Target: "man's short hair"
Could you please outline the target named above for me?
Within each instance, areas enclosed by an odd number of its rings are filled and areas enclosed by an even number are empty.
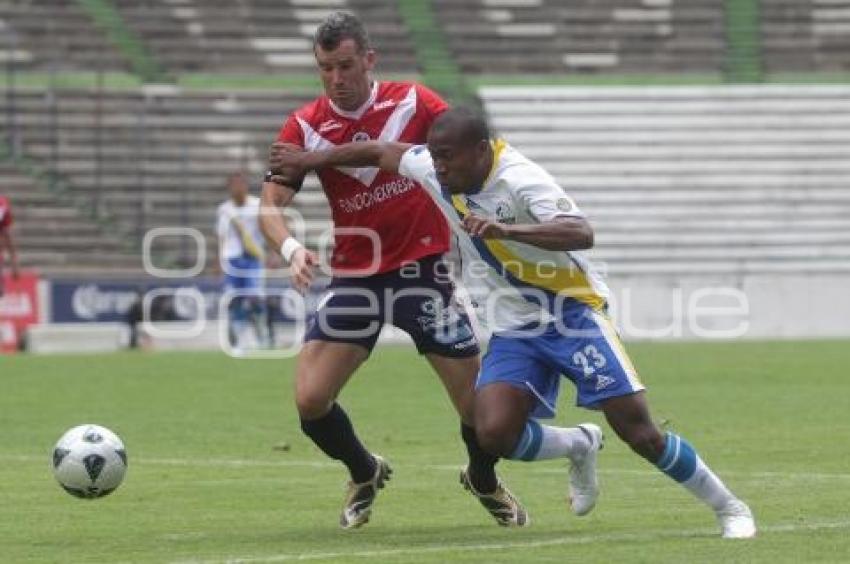
[[[479,112],[464,106],[458,106],[447,110],[438,116],[434,121],[431,127],[435,130],[446,129],[451,129],[455,131],[461,141],[473,145],[483,140],[489,140],[491,136],[491,132],[485,117]]]
[[[325,51],[332,51],[339,47],[340,43],[345,40],[350,39],[354,41],[359,53],[365,53],[370,47],[370,42],[368,34],[361,21],[353,14],[346,12],[333,12],[318,26],[314,36],[314,50],[318,45]]]

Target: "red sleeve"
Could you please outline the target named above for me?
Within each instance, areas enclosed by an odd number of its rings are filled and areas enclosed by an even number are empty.
[[[448,104],[434,91],[420,84],[416,84],[417,94],[423,106],[430,115],[432,119],[437,117],[440,114],[449,108]]]
[[[304,141],[303,130],[298,122],[294,113],[291,113],[279,132],[276,141],[294,144],[302,148],[305,146]]]

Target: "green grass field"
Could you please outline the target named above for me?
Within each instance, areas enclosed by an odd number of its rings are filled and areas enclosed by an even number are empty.
[[[329,461],[300,433],[292,401],[292,362],[233,360],[219,354],[129,354],[0,359],[0,562],[283,562],[293,560],[340,562],[843,562],[850,560],[850,350],[847,341],[719,344],[636,344],[629,347],[650,393],[655,416],[691,440],[703,456],[756,513],[762,531],[754,541],[721,541],[712,515],[678,486],[630,453],[612,436],[600,458],[601,499],[594,513],[582,519],[571,516],[565,503],[566,463],[501,462],[500,471],[529,509],[533,525],[523,530],[500,529],[456,481],[464,456],[453,413],[436,379],[412,351],[399,348],[379,348],[340,398],[368,446],[394,463],[395,477],[378,500],[371,523],[358,531],[340,531],[336,525],[346,478],[341,466]],[[120,434],[128,447],[130,465],[126,481],[114,495],[97,501],[82,501],[65,494],[52,479],[48,459],[52,445],[66,428],[86,421],[106,425]],[[565,425],[601,417],[572,407],[572,388],[567,385],[557,421]]]

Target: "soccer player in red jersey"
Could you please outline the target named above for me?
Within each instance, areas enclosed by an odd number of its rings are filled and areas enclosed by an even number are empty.
[[[7,198],[0,196],[0,296],[3,296],[3,283],[4,249],[7,254],[8,252],[12,275],[16,279],[19,275],[19,271],[15,244],[11,232],[11,227],[13,223],[13,218],[10,204]]]
[[[498,459],[480,448],[473,428],[472,397],[480,364],[478,343],[465,311],[454,300],[452,284],[441,256],[450,248],[450,230],[433,201],[409,179],[373,168],[343,169],[324,169],[317,174],[330,204],[335,228],[334,252],[331,261],[333,278],[305,337],[305,343],[298,356],[295,381],[295,398],[303,432],[328,456],[345,464],[352,476],[339,524],[344,528],[355,528],[367,522],[377,493],[392,472],[386,460],[366,449],[336,398],[349,378],[370,354],[383,324],[388,322],[408,332],[440,378],[462,420],[461,433],[469,455],[467,486],[500,525],[522,526],[528,522],[526,512],[496,476],[494,466]],[[370,76],[377,59],[361,21],[347,13],[333,13],[318,27],[313,46],[325,94],[290,114],[276,140],[310,151],[353,141],[375,139],[423,144],[432,121],[448,106],[438,95],[419,84],[377,81]],[[301,186],[280,186],[271,182],[268,173],[261,197],[261,228],[291,267],[294,285],[302,290],[310,284],[319,258],[290,235],[276,207],[288,205]]]

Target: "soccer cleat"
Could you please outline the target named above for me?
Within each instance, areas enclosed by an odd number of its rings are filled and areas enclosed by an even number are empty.
[[[500,526],[511,527],[522,527],[531,523],[526,511],[515,496],[499,480],[495,491],[489,494],[482,494],[475,489],[468,476],[468,469],[463,469],[460,474],[460,482],[466,490],[471,492],[495,519]]]
[[[723,538],[730,539],[738,539],[751,538],[756,535],[756,527],[754,518],[750,509],[745,503],[738,499],[734,499],[728,503],[725,507],[717,512],[717,517],[720,524]]]
[[[377,455],[373,455],[376,462],[376,469],[375,474],[368,482],[360,483],[348,482],[348,494],[347,494],[344,507],[340,517],[340,526],[344,529],[351,529],[359,527],[369,521],[372,505],[377,495],[379,489],[382,489],[391,476],[392,470],[387,461]]]
[[[590,448],[584,456],[569,459],[571,463],[569,474],[569,499],[572,511],[579,517],[590,513],[595,506],[599,493],[599,487],[596,469],[597,454],[604,447],[604,436],[599,426],[591,423],[587,423],[577,426],[587,434],[591,442]]]

